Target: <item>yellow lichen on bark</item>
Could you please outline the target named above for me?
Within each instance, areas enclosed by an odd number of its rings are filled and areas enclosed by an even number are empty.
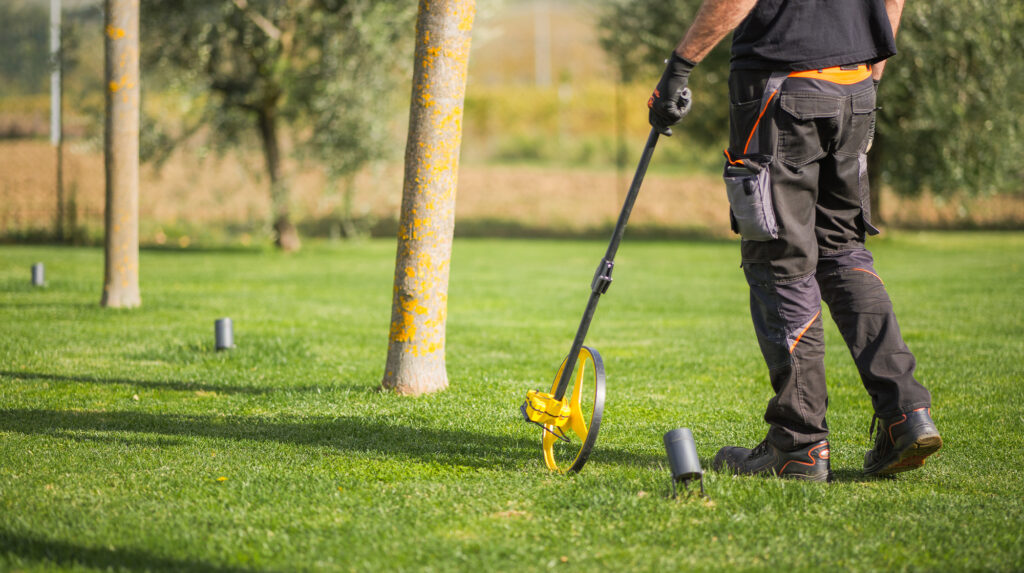
[[[407,145],[402,207],[398,232],[398,245],[387,364],[382,386],[403,393],[416,394],[438,390],[448,386],[444,359],[447,294],[452,238],[466,76],[475,3],[467,0],[431,1],[421,0],[419,6],[408,141]]]
[[[139,291],[138,236],[139,100],[139,4],[137,0],[106,0],[104,10],[106,21],[104,30],[106,95],[104,138],[106,189],[105,218],[105,258],[104,287],[100,305],[107,307],[134,307],[142,304]]]

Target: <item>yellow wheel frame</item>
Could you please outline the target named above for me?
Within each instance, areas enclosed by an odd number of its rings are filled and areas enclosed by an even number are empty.
[[[585,346],[581,348],[575,368],[574,383],[563,399],[570,405],[570,416],[565,426],[569,431],[562,433],[562,429],[546,425],[542,444],[545,463],[550,470],[562,473],[574,473],[580,471],[587,461],[597,438],[605,401],[605,375],[603,361],[599,353],[595,350]],[[588,390],[593,383],[593,404],[584,405],[582,399]],[[565,366],[564,360],[551,390],[554,395]],[[560,439],[557,434],[562,434],[567,439]],[[563,463],[559,464],[559,458],[563,458]]]

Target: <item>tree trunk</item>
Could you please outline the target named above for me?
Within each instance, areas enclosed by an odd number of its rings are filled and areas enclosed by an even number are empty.
[[[106,187],[105,224],[105,279],[101,305],[105,307],[122,308],[138,307],[141,303],[139,284],[138,214],[139,197],[139,110],[140,100],[139,51],[139,0],[105,0],[105,74],[107,87],[105,102],[105,165]]]
[[[395,273],[388,354],[382,386],[400,393],[414,395],[443,390],[448,384],[445,360],[445,333],[449,268],[454,226],[454,215],[464,98],[475,0],[419,0],[413,85]]]
[[[273,226],[275,233],[275,244],[284,251],[298,251],[302,244],[297,231],[290,219],[290,212],[289,195],[286,183],[281,179],[280,154],[278,138],[276,113],[274,107],[277,103],[273,102],[257,111],[257,120],[264,151],[265,159],[271,187],[272,215],[274,219]]]

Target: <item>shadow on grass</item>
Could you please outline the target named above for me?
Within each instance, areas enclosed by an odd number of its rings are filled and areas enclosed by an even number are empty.
[[[26,560],[63,567],[83,567],[92,569],[165,572],[194,571],[198,572],[225,573],[251,571],[254,569],[218,565],[196,560],[168,558],[154,555],[148,552],[130,549],[100,548],[91,547],[60,541],[25,535],[19,535],[6,531],[0,530],[0,555],[16,556]]]
[[[67,285],[54,285],[50,283],[42,287],[31,286],[28,282],[9,280],[0,282],[0,292],[7,294],[15,294],[19,296],[0,301],[0,308],[23,312],[59,310],[64,318],[68,318],[67,314],[73,312],[82,312],[96,310],[103,310],[99,303],[99,295],[94,299],[90,296],[88,301],[82,301],[78,296],[82,293],[69,290]],[[21,317],[22,321],[27,323],[33,320],[29,317]],[[63,298],[50,297],[48,294],[56,294]],[[67,294],[76,298],[69,301]]]
[[[132,432],[172,436],[274,442],[304,446],[325,446],[347,451],[376,453],[381,455],[415,458],[428,462],[488,469],[520,469],[524,463],[536,461],[540,456],[539,440],[456,430],[402,425],[355,416],[337,417],[280,417],[156,414],[136,412],[100,412],[33,409],[0,409],[0,432],[5,431],[78,439],[82,437],[68,432]],[[649,457],[612,449],[599,449],[594,457],[603,463],[647,465],[657,461]],[[125,440],[123,436],[93,435],[89,440],[117,442]]]
[[[868,476],[864,474],[862,470],[850,468],[848,469],[833,470],[832,474],[832,482],[837,483],[853,483],[876,482],[885,482],[897,479],[895,475],[875,476]]]
[[[848,468],[848,469],[831,470],[832,475],[829,483],[856,483],[891,480],[895,476],[867,476],[859,469]],[[713,458],[699,458],[705,473],[714,472],[719,473],[724,476],[730,476],[735,475],[731,472],[724,469],[720,471],[712,469]],[[778,479],[773,475],[763,474],[755,476],[742,476],[756,479]],[[783,478],[792,481],[798,481],[791,478]]]
[[[514,220],[495,218],[478,218],[459,221],[455,233],[456,238],[518,238],[541,239],[596,240],[606,240],[611,237],[615,224],[611,222],[605,224],[580,228],[534,225]],[[630,241],[681,241],[719,243],[729,240],[720,233],[705,227],[683,227],[650,223],[634,223],[628,230]],[[392,232],[386,236],[395,236]]]
[[[57,430],[47,434],[54,437],[83,443],[88,442],[92,442],[104,444],[115,444],[123,446],[164,447],[171,447],[185,444],[186,438],[148,437],[150,436],[133,437],[115,436],[107,434],[100,435]]]
[[[159,390],[172,390],[192,392],[196,391],[261,395],[279,392],[317,392],[318,387],[313,386],[291,387],[278,387],[272,388],[253,386],[243,386],[224,384],[174,380],[162,381],[138,380],[119,378],[104,378],[89,376],[76,376],[20,371],[0,371],[0,377],[7,377],[25,381],[34,380],[48,382],[97,384],[104,385],[121,385]],[[331,390],[331,385],[322,385],[319,390]]]
[[[537,225],[510,218],[490,217],[459,218],[455,231],[455,239],[480,238],[606,240],[611,236],[615,222],[576,228],[554,225]],[[629,240],[660,241],[676,241],[681,240],[707,242],[722,242],[729,239],[719,232],[702,226],[683,227],[650,223],[635,223],[629,227]],[[394,238],[398,231],[398,220],[393,218],[357,218],[352,222],[356,228],[365,229],[370,236],[376,238]],[[328,237],[340,223],[336,216],[317,219],[310,219],[299,223],[302,236]]]
[[[186,248],[175,245],[169,245],[145,244],[140,247],[140,252],[158,254],[219,254],[242,255],[263,255],[268,253],[279,252],[267,247],[260,245],[255,246],[233,245],[227,244],[191,245]]]

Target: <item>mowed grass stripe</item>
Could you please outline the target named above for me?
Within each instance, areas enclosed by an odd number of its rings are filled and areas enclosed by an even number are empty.
[[[767,430],[760,418],[770,390],[747,312],[747,296],[735,242],[630,242],[627,232],[609,293],[603,297],[588,342],[606,358],[608,398],[598,446],[580,476],[551,476],[542,464],[538,431],[520,421],[517,408],[528,388],[547,388],[573,336],[603,244],[596,242],[458,240],[454,247],[448,321],[449,391],[409,399],[377,392],[387,347],[394,242],[314,243],[294,257],[259,251],[142,251],[142,308],[130,311],[100,310],[101,250],[0,246],[0,570],[44,570],[565,570],[768,569],[1020,570],[1024,565],[1024,420],[1020,413],[1024,372],[1024,305],[1021,301],[1024,234],[899,234],[871,243],[922,380],[932,389],[945,447],[921,470],[878,481],[859,477],[872,410],[837,330],[826,320],[833,463],[839,481],[828,485],[706,474],[710,500],[671,500],[661,434],[677,426],[691,427],[705,465],[721,445],[755,445]],[[236,350],[213,352],[213,319],[234,319]],[[29,267],[46,262],[48,287],[29,286]]]

